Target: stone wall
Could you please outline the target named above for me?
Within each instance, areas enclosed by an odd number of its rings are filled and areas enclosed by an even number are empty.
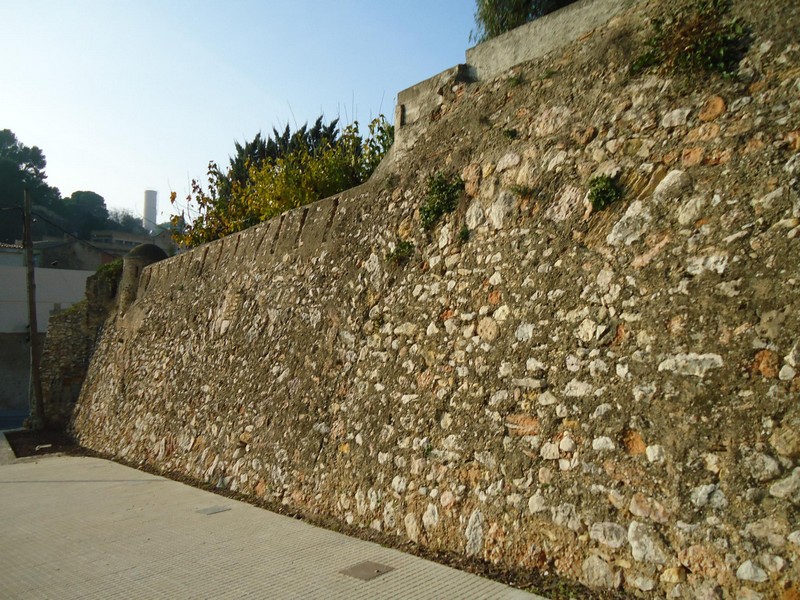
[[[86,298],[68,309],[51,316],[47,335],[44,341],[41,363],[41,375],[46,421],[50,427],[64,427],[70,422],[73,409],[79,397],[96,341],[103,325],[116,306],[117,288],[121,270],[107,267],[103,271],[88,278],[86,282]]]
[[[733,7],[753,24],[754,43],[736,78],[683,81],[657,75],[629,78],[624,72],[648,28],[647,19],[669,5],[652,2],[622,15],[583,40],[484,83],[454,82],[392,175],[144,269],[135,303],[103,330],[72,425],[82,443],[98,451],[372,528],[437,549],[458,551],[510,566],[554,570],[595,587],[622,587],[637,594],[687,598],[796,596],[800,577],[800,404],[800,188],[800,49],[794,40],[800,21],[794,2],[778,1],[766,11],[739,1]],[[462,177],[466,186],[458,208],[429,233],[422,230],[418,211],[427,194],[427,176],[438,171]],[[614,174],[624,187],[624,197],[601,212],[592,212],[586,197],[592,175]],[[399,238],[414,242],[416,252],[405,266],[387,258]]]
[[[86,329],[87,307],[86,301],[82,301],[66,310],[51,316],[49,329],[44,344],[41,365],[41,376],[46,419],[48,424],[52,426],[69,422],[74,404],[78,400],[89,362],[91,341]]]

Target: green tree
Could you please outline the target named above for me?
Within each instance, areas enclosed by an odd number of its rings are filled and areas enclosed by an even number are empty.
[[[142,219],[138,217],[128,210],[118,210],[110,211],[108,219],[104,228],[115,231],[120,231],[148,236],[149,232],[142,226]]]
[[[90,239],[92,230],[99,230],[107,228],[109,217],[109,213],[104,198],[95,192],[87,191],[77,191],[64,201],[69,224],[72,229],[71,233],[81,239]]]
[[[210,163],[207,173],[208,183],[205,189],[196,181],[192,181],[192,192],[187,198],[190,207],[196,211],[196,217],[181,230],[176,230],[174,236],[178,244],[191,246],[214,240],[259,223],[283,212],[340,192],[360,184],[370,176],[393,142],[393,127],[381,116],[369,125],[369,135],[362,137],[356,123],[339,132],[337,120],[325,126],[320,117],[312,128],[304,126],[292,134],[288,127],[281,133],[273,129],[274,136],[264,140],[259,133],[251,144],[236,145],[237,154],[231,161],[230,168],[224,173],[215,163]],[[175,225],[185,217],[181,216],[172,218]],[[175,202],[174,192],[171,199]]]
[[[471,34],[471,40],[478,43],[483,42],[561,8],[577,0],[476,0],[476,7],[475,16],[476,28]]]
[[[61,197],[58,189],[47,184],[45,171],[46,163],[44,153],[36,146],[28,147],[21,143],[10,129],[2,129],[0,133],[0,209],[6,209],[0,221],[0,242],[9,243],[22,238],[22,222],[21,211],[24,189],[29,188],[32,197],[34,210],[57,214]],[[44,223],[38,223],[35,230],[36,234],[51,233],[50,226]]]
[[[325,126],[321,115],[310,129],[305,125],[292,134],[288,123],[282,133],[273,128],[273,135],[265,138],[260,131],[252,141],[242,144],[235,142],[235,153],[229,160],[229,167],[226,174],[215,166],[215,177],[218,188],[218,194],[223,198],[228,198],[234,185],[242,187],[249,183],[251,169],[260,169],[265,163],[273,164],[282,157],[305,148],[312,153],[326,143],[336,144],[338,133],[338,118]]]

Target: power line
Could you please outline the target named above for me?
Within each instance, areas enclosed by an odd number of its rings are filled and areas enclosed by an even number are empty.
[[[79,243],[96,251],[106,256],[112,257],[112,258],[117,256],[94,245],[87,241],[80,238],[37,212],[32,212],[31,214],[45,223],[58,230]],[[22,211],[22,207],[2,207],[0,211],[18,210]]]

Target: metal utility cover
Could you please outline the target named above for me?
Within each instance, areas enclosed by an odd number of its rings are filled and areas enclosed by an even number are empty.
[[[369,561],[364,561],[341,571],[339,573],[365,581],[369,581],[393,570],[395,568]]]
[[[230,507],[218,506],[214,506],[206,508],[197,510],[196,512],[207,515],[211,515],[231,510]]]

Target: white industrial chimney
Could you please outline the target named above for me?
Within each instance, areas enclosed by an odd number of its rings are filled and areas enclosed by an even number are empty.
[[[142,224],[143,228],[151,232],[155,231],[157,223],[157,192],[152,190],[146,190],[144,198],[144,208]]]

